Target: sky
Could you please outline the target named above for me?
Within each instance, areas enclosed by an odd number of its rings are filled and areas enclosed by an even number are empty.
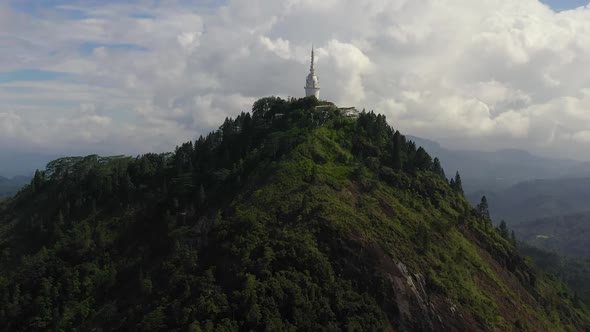
[[[216,129],[225,119],[251,109],[252,102],[264,96],[302,97],[312,43],[316,48],[316,71],[321,85],[320,97],[342,106],[354,106],[386,114],[391,125],[405,133],[435,140],[450,148],[490,150],[512,148],[524,149],[540,155],[590,160],[590,8],[585,7],[587,1],[547,0],[546,4],[535,0],[250,0],[148,0],[144,1],[0,0],[0,152],[15,148],[48,154],[135,154],[173,150],[175,146]]]

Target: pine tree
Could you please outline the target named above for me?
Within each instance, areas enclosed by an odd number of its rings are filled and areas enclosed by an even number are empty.
[[[201,184],[199,188],[198,195],[198,206],[201,207],[202,207],[206,199],[206,194],[204,188],[205,187]]]
[[[501,236],[508,240],[509,238],[509,231],[505,221],[503,220],[502,220],[498,228],[499,233],[500,231]]]
[[[393,153],[392,157],[393,161],[393,169],[396,170],[401,170],[403,165],[402,161],[401,148],[402,144],[401,139],[401,135],[399,131],[396,131],[393,137]]]
[[[446,179],[446,174],[445,176],[444,170],[441,165],[440,160],[437,158],[439,157],[435,157],[433,161],[432,170],[435,174],[437,174]]]
[[[461,178],[459,173],[457,170],[454,180],[454,190],[462,195],[464,195],[464,191],[463,191]]]
[[[432,169],[432,159],[424,149],[425,148],[419,147],[417,151],[416,152],[414,164],[415,168],[419,170],[427,170]]]
[[[31,182],[31,186],[32,192],[35,192],[40,189],[41,186],[43,181],[41,172],[38,170],[36,170],[32,181]]]
[[[490,217],[489,208],[486,196],[484,196],[486,195],[482,196],[480,203],[477,205],[477,209],[481,217],[486,220],[490,220]]]

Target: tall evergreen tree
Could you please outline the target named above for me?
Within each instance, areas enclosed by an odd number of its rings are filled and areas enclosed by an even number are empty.
[[[464,191],[463,191],[461,178],[459,173],[457,170],[454,180],[454,190],[462,195],[464,194]]]
[[[432,160],[430,156],[422,147],[419,147],[416,152],[415,158],[414,165],[417,170],[430,170],[432,167]]]
[[[201,184],[199,187],[198,196],[198,206],[201,207],[202,207],[206,199],[206,194],[204,188],[205,187]]]
[[[500,231],[501,236],[508,240],[509,238],[509,231],[506,222],[503,220],[502,220],[498,228],[499,233]]]
[[[490,220],[490,217],[489,208],[486,196],[484,196],[486,195],[482,196],[480,203],[477,205],[477,209],[481,217],[486,220]]]
[[[402,160],[402,146],[401,135],[399,131],[394,132],[393,141],[393,169],[397,170],[401,170],[403,165]]]
[[[42,184],[43,179],[42,178],[42,173],[38,170],[36,170],[32,181],[32,190],[34,191],[39,190]]]
[[[441,165],[440,160],[439,161],[438,157],[435,157],[433,161],[432,167],[432,171],[436,174],[437,174],[446,179],[446,174],[445,176],[444,170]]]

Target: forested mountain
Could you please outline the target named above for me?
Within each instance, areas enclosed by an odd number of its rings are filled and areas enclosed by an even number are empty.
[[[550,217],[538,219],[515,225],[514,229],[518,235],[518,237],[529,244],[542,249],[564,255],[590,258],[590,212],[585,212],[571,215]]]
[[[567,159],[560,159],[537,156],[523,150],[509,149],[494,151],[456,150],[444,148],[436,142],[418,137],[407,136],[418,145],[422,146],[430,153],[439,157],[444,168],[458,170],[461,174],[465,183],[465,191],[469,194],[475,192],[481,197],[481,190],[486,193],[502,191],[519,183],[535,180],[549,180],[571,178],[590,177],[590,163]]]
[[[558,254],[546,251],[524,244],[520,244],[521,252],[532,258],[539,267],[557,277],[561,281],[565,283],[576,292],[574,301],[580,300],[590,304],[590,257],[574,257],[562,256]]]
[[[235,119],[227,119],[216,132],[179,146],[173,153],[123,157],[72,157],[55,160],[37,173],[28,186],[0,207],[0,330],[69,330],[272,331],[360,330],[383,331],[585,331],[590,327],[590,314],[586,306],[555,279],[539,271],[519,253],[505,228],[496,231],[482,206],[477,211],[465,200],[459,173],[448,183],[439,161],[388,125],[384,116],[363,112],[356,118],[344,116],[334,107],[314,108],[320,103],[314,97],[287,101],[277,98],[263,98],[254,104],[252,113],[243,113]]]

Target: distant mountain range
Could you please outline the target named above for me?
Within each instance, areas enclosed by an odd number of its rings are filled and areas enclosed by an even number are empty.
[[[490,208],[491,217],[497,221],[504,219],[510,224],[517,224],[522,222],[551,217],[575,214],[590,210],[588,199],[590,195],[590,177],[588,178],[568,178],[535,180],[522,182],[505,189],[493,192],[484,190],[470,193],[468,197],[473,204],[477,204],[482,196],[486,195]]]
[[[563,255],[583,257],[590,257],[590,211],[564,216],[558,216],[550,217],[534,220],[516,225],[512,227],[520,239],[535,247],[554,252]]]
[[[56,159],[60,156],[41,153],[27,152],[11,150],[0,150],[0,200],[13,195],[19,191],[24,185],[29,183],[35,170],[38,169],[44,169],[47,163],[52,160]]]
[[[19,176],[11,178],[0,177],[0,200],[5,197],[11,196],[17,192],[26,184],[30,182],[31,177],[27,176]]]
[[[464,188],[467,193],[478,192],[493,192],[505,189],[524,181],[543,179],[574,178],[590,177],[590,163],[567,159],[560,159],[537,156],[523,150],[508,149],[489,152],[470,150],[455,150],[444,148],[437,142],[413,136],[407,136],[407,138],[413,140],[416,144],[425,148],[430,154],[439,158],[449,178],[458,170],[463,180]]]
[[[44,169],[47,163],[60,157],[59,155],[41,153],[17,151],[13,150],[0,150],[0,176],[7,178],[11,178],[17,176],[31,176],[36,169]]]

